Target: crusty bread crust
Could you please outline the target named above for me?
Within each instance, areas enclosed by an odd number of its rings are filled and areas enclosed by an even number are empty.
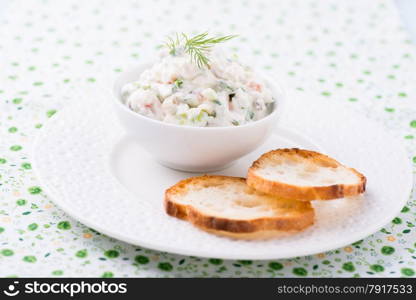
[[[366,187],[366,177],[353,168],[345,167],[357,176],[358,180],[358,184],[337,184],[325,186],[298,186],[276,181],[272,181],[259,176],[256,171],[261,168],[263,164],[267,164],[267,160],[273,160],[274,157],[289,156],[300,156],[309,160],[318,165],[326,167],[334,167],[343,166],[337,161],[327,156],[317,152],[295,148],[291,149],[283,149],[273,150],[264,154],[252,164],[248,171],[247,180],[247,185],[261,192],[283,198],[301,201],[322,200],[328,200],[356,196],[364,192]]]
[[[245,183],[245,178],[236,177],[203,175],[205,176],[188,178],[179,182],[170,188],[165,193],[165,209],[168,215],[187,221],[203,230],[220,235],[233,238],[252,239],[261,239],[275,237],[297,232],[311,226],[314,222],[314,210],[310,203],[303,203],[300,209],[294,209],[293,213],[284,215],[269,217],[264,217],[253,219],[234,219],[221,217],[212,215],[208,215],[191,205],[186,205],[176,202],[174,197],[179,197],[187,193],[188,186],[197,185],[208,186],[226,182],[232,184],[236,182]]]
[[[299,232],[299,230],[286,231],[272,230],[265,230],[249,233],[237,233],[224,231],[214,230],[207,229],[201,228],[203,230],[210,233],[217,235],[234,239],[247,240],[265,240],[275,238],[283,238],[295,234]]]

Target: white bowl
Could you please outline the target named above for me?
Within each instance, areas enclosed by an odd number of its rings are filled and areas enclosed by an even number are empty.
[[[142,72],[151,65],[145,64],[123,73],[115,82],[114,89],[115,109],[122,124],[130,137],[136,140],[162,165],[175,169],[191,172],[206,172],[224,169],[241,157],[251,152],[261,145],[270,135],[281,114],[285,99],[283,90],[270,79],[263,77],[272,92],[276,102],[271,113],[264,118],[245,125],[224,127],[193,127],[168,123],[146,117],[129,109],[121,100],[121,87],[125,84],[137,80]]]

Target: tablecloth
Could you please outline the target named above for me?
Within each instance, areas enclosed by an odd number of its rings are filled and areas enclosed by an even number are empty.
[[[314,98],[321,97],[340,102],[386,127],[404,142],[409,152],[409,163],[416,169],[416,52],[403,27],[393,1],[386,0],[318,1],[246,1],[188,0],[146,1],[53,1],[29,0],[4,2],[1,7],[0,36],[0,276],[154,277],[368,277],[383,276],[400,277],[415,276],[416,264],[415,195],[411,196],[399,215],[377,233],[339,249],[305,257],[267,261],[228,261],[215,258],[208,259],[163,253],[124,243],[101,234],[71,218],[53,204],[37,179],[31,164],[32,145],[37,134],[50,118],[59,118],[59,112],[84,91],[105,90],[116,76],[125,69],[149,60],[168,34],[179,32],[195,33],[207,30],[215,34],[239,34],[238,38],[226,44],[226,49],[251,63],[283,84],[290,95]]]

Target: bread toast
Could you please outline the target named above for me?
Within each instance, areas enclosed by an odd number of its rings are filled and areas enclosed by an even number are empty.
[[[167,214],[189,222],[203,230],[219,235],[241,239],[262,239],[291,234],[311,226],[314,222],[314,210],[309,202],[299,202],[282,199],[259,192],[247,186],[245,178],[222,176],[212,176],[207,175],[185,179],[165,191],[165,209]]]
[[[292,149],[280,149],[271,151],[264,154],[252,164],[248,171],[247,180],[247,185],[261,192],[282,198],[301,201],[322,200],[327,200],[355,196],[364,192],[366,187],[366,177],[354,169],[344,166],[334,159],[320,153],[312,151],[294,148]]]

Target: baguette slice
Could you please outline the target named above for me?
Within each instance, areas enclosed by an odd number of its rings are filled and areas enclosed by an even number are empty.
[[[291,234],[306,228],[314,223],[314,210],[309,202],[299,202],[279,199],[273,196],[263,194],[247,186],[245,178],[222,176],[205,176],[186,178],[165,191],[165,209],[168,215],[187,221],[204,230],[219,235],[240,239],[263,239]]]
[[[328,200],[341,198],[355,196],[364,192],[366,185],[366,177],[354,169],[344,166],[337,161],[327,156],[317,152],[294,148],[292,149],[282,149],[274,150],[264,154],[252,164],[248,171],[247,180],[247,185],[261,192],[283,198],[301,201],[322,200]]]

